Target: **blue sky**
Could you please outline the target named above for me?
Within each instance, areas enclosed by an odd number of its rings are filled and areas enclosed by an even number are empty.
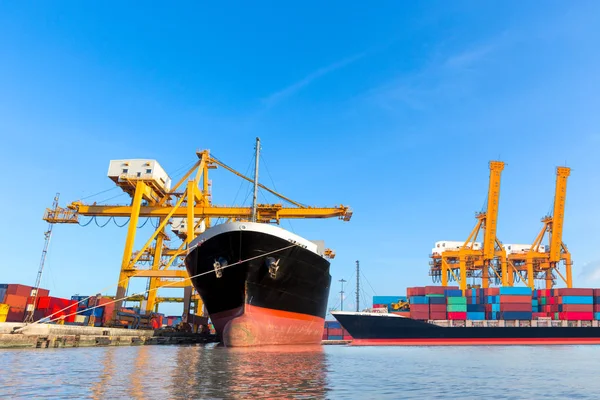
[[[0,157],[4,171],[2,241],[2,282],[34,283],[43,241],[43,212],[58,190],[63,204],[113,187],[106,176],[109,160],[123,158],[155,158],[170,172],[194,162],[196,149],[207,148],[230,165],[245,172],[252,157],[254,137],[261,136],[265,165],[262,182],[301,202],[313,205],[349,204],[354,210],[353,221],[321,220],[285,222],[282,226],[311,239],[323,239],[338,255],[332,263],[331,307],[338,305],[339,278],[354,283],[354,261],[359,259],[368,280],[367,294],[402,295],[407,286],[428,284],[428,254],[436,240],[464,240],[475,223],[474,212],[480,210],[486,197],[489,160],[500,159],[508,163],[503,174],[498,235],[504,243],[531,243],[541,226],[539,220],[552,206],[555,166],[566,164],[574,169],[569,180],[564,238],[573,255],[575,285],[600,286],[598,179],[600,71],[600,5],[592,1],[564,2],[523,2],[508,8],[505,2],[378,2],[377,7],[345,2],[278,4],[274,2],[233,2],[225,6],[201,6],[188,1],[171,8],[155,3],[98,3],[66,2],[30,5],[15,2],[0,5]],[[87,227],[56,225],[42,285],[61,297],[97,291],[116,283],[126,229],[111,225],[101,229],[93,224]],[[222,171],[213,171],[213,195],[216,204],[231,204],[240,186],[239,180]],[[120,194],[114,189],[89,201],[100,201]],[[243,185],[236,202],[240,203],[249,188]],[[110,201],[124,203],[126,195]],[[344,306],[353,307],[352,294]]]

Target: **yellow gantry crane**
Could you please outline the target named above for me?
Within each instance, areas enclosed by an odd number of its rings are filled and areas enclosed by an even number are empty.
[[[504,163],[500,161],[490,161],[489,166],[490,172],[486,211],[476,213],[477,223],[466,241],[460,243],[456,242],[437,242],[430,257],[432,258],[430,272],[431,277],[440,279],[442,285],[447,286],[450,279],[458,282],[461,290],[467,290],[467,278],[481,279],[481,286],[485,288],[489,287],[490,277],[494,275],[497,279],[502,281],[503,285],[507,284],[507,268],[505,251],[496,234],[497,228],[500,188],[501,174],[504,168]],[[476,240],[483,230],[483,246]]]
[[[552,214],[542,218],[543,227],[529,249],[509,254],[508,261],[510,268],[515,271],[529,287],[535,288],[535,279],[544,280],[547,289],[551,289],[555,284],[555,273],[561,278],[568,288],[572,288],[571,257],[567,247],[562,240],[566,197],[567,179],[570,174],[570,167],[557,167],[554,202]],[[548,233],[548,247],[542,245],[546,233]],[[564,264],[565,274],[560,273],[559,267]]]
[[[182,301],[178,298],[157,298],[157,289],[164,286],[184,288],[189,298],[184,300],[184,309],[189,310],[192,305],[197,316],[202,314],[202,303],[198,295],[192,297],[191,285],[187,272],[181,263],[174,262],[183,258],[188,245],[199,234],[211,226],[212,219],[218,217],[232,220],[249,221],[254,210],[250,207],[222,206],[212,205],[210,185],[208,177],[209,170],[221,167],[248,181],[254,181],[211,156],[208,150],[196,151],[198,160],[172,188],[170,178],[155,160],[112,160],[109,167],[109,178],[132,198],[130,205],[111,205],[85,204],[79,201],[72,202],[66,208],[58,207],[46,210],[44,220],[53,223],[65,223],[78,224],[80,216],[95,217],[129,218],[127,234],[122,259],[116,298],[124,298],[131,278],[149,278],[148,293],[143,299],[139,296],[133,299],[143,302],[146,313],[156,311],[159,302],[170,301]],[[304,206],[262,185],[257,185],[294,206],[289,208],[280,204],[256,204],[256,222],[280,224],[281,219],[336,218],[349,221],[352,215],[350,208],[342,205],[336,207],[324,208]],[[139,251],[133,251],[140,218],[150,218],[157,221],[157,227]],[[181,239],[182,243],[178,247],[166,245],[171,241],[170,231]],[[335,256],[333,250],[325,249],[324,256],[331,258]],[[122,304],[118,302],[115,307],[118,311]],[[185,306],[191,301],[191,306]]]

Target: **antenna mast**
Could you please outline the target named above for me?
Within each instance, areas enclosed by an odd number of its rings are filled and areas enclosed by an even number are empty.
[[[346,280],[345,280],[343,278],[338,281],[341,282],[340,301],[341,299],[341,311],[343,311],[344,292],[343,289],[344,282],[346,282]]]
[[[359,295],[360,285],[359,280],[360,280],[359,276],[360,272],[360,267],[358,259],[356,262],[356,312],[359,312],[360,309],[359,304]]]
[[[258,184],[259,163],[260,145],[260,141],[259,137],[256,138],[255,155],[255,162],[254,183],[253,181],[254,187],[252,210],[251,221],[256,223],[257,217],[257,206]]]
[[[41,283],[41,279],[49,245],[52,233],[53,223],[49,223],[48,230],[44,233],[45,239],[44,245],[41,258],[37,276],[34,289],[33,288],[29,296],[33,297],[33,303],[27,305],[27,313],[24,322],[29,323],[34,323],[34,313],[38,295],[39,288]],[[58,208],[59,194],[58,192],[55,196],[53,204],[53,209],[55,213]]]

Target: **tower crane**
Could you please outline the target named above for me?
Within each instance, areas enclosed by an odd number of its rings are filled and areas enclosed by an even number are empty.
[[[562,239],[563,231],[567,181],[570,174],[570,167],[557,167],[554,200],[552,214],[544,216],[541,220],[543,227],[536,237],[532,245],[527,249],[509,254],[508,259],[509,266],[513,269],[530,288],[535,288],[535,280],[544,280],[547,289],[551,289],[555,284],[556,274],[560,277],[568,288],[572,288],[571,255]],[[543,244],[545,234],[548,233],[548,247]],[[559,269],[563,264],[565,268],[565,275],[561,273]]]
[[[504,163],[500,161],[490,161],[489,166],[490,171],[486,211],[476,213],[477,222],[467,239],[463,242],[437,242],[431,254],[430,274],[434,279],[439,278],[445,287],[450,279],[459,283],[460,289],[464,292],[467,288],[467,278],[480,279],[482,288],[489,288],[490,278],[495,276],[503,285],[507,284],[507,271],[506,254],[501,242],[496,238],[499,203],[501,173],[504,168]],[[483,230],[483,246],[476,240]]]
[[[260,184],[257,185],[294,206],[290,207],[279,204],[257,204],[254,213],[252,207],[222,206],[213,205],[210,187],[209,170],[221,167],[252,183],[252,178],[245,176],[211,155],[209,150],[196,151],[198,160],[174,186],[170,187],[170,178],[155,160],[112,160],[109,167],[109,178],[133,199],[129,205],[84,204],[80,201],[71,202],[68,206],[47,209],[43,219],[50,223],[78,224],[81,217],[129,218],[116,295],[117,299],[124,298],[131,278],[149,278],[148,293],[144,299],[146,313],[155,310],[159,302],[173,299],[156,297],[158,288],[165,286],[183,288],[190,293],[191,285],[187,272],[181,263],[177,264],[175,260],[183,258],[188,246],[198,234],[211,226],[213,218],[220,217],[229,220],[247,221],[254,216],[257,222],[280,224],[281,219],[334,218],[349,221],[352,215],[351,208],[342,205],[335,207],[309,207],[294,201]],[[157,226],[140,250],[133,252],[140,218],[150,218],[156,220]],[[201,299],[197,296],[184,300],[184,306],[192,300],[196,314],[201,314],[202,306]],[[167,245],[172,241],[170,232],[182,239],[179,246]],[[336,255],[331,249],[325,249],[323,256],[332,258]],[[117,302],[115,316],[122,304]],[[136,300],[142,300],[137,295]]]

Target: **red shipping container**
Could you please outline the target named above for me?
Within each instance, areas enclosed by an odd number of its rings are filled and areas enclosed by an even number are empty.
[[[535,319],[542,318],[546,318],[548,317],[548,313],[542,312],[538,312],[536,313],[532,313],[532,318]]]
[[[436,312],[443,312],[445,313],[447,309],[447,305],[445,304],[430,304],[429,307],[429,309],[431,313]]]
[[[457,290],[460,288],[457,286],[425,286],[425,295],[430,294],[445,294],[446,289],[447,290]],[[419,294],[414,294],[417,295]]]
[[[343,338],[343,340],[353,340],[352,336],[348,335],[344,335]]]
[[[342,328],[329,328],[328,331],[328,335],[331,336],[343,336],[343,332]]]
[[[560,315],[560,319],[563,320],[593,320],[593,313],[591,312],[561,312]]]
[[[407,295],[408,297],[417,296],[425,296],[425,287],[410,287],[412,288],[407,288]]]
[[[428,320],[429,318],[429,312],[412,312],[411,311],[410,318],[418,320]]]
[[[594,294],[594,289],[574,288],[561,288],[556,290],[558,295],[561,296],[593,296]]]
[[[533,297],[529,296],[505,295],[507,296],[500,296],[500,304],[513,303],[528,303],[531,305],[532,298]]]
[[[6,322],[23,322],[25,317],[25,310],[24,308],[14,307],[10,307],[6,318]]]
[[[484,295],[487,296],[495,296],[499,295],[499,288],[495,287],[497,288],[489,288],[483,289],[484,291]]]
[[[17,284],[9,284],[7,288],[7,294],[11,294],[13,295],[29,297],[33,288],[32,286],[23,285]],[[49,290],[40,288],[38,291],[38,296],[49,296]]]
[[[429,319],[434,320],[446,320],[447,318],[447,316],[446,312],[431,312],[430,315]]]
[[[447,314],[447,318],[450,320],[466,320],[467,318],[467,313],[465,312],[448,312]]]
[[[517,311],[530,312],[532,311],[532,307],[531,303],[506,303],[500,305],[500,309],[502,312],[506,311],[510,312]]]
[[[322,340],[327,340],[328,336],[327,331],[327,329],[324,329],[322,336]]]
[[[595,304],[594,307],[594,312],[600,312],[600,304]]]
[[[37,308],[44,309],[49,308],[50,304],[50,297],[46,296],[42,296],[44,297],[39,297]]]
[[[12,307],[25,309],[27,302],[27,296],[22,296],[11,294],[7,294],[4,299],[4,303],[7,304]]]
[[[429,304],[411,304],[410,307],[411,314],[413,312],[424,312],[428,313],[429,311]]]
[[[594,289],[594,296],[596,297],[600,297],[600,289]]]
[[[562,311],[565,312],[594,312],[594,306],[592,305],[572,304],[563,304],[562,307]]]

